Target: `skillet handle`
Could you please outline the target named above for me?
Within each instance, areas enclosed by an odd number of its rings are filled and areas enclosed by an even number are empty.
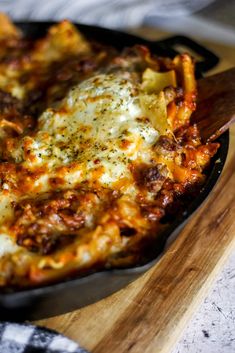
[[[176,54],[180,53],[181,46],[182,48],[181,52],[183,52],[189,50],[195,55],[196,53],[196,57],[199,57],[199,59],[196,58],[196,71],[199,73],[206,72],[208,71],[217,65],[219,61],[219,57],[209,50],[200,44],[189,38],[184,36],[178,35],[177,35],[159,41],[158,43],[162,46],[169,50],[169,49]]]

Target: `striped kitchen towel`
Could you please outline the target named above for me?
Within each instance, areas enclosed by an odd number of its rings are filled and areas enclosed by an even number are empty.
[[[39,327],[23,323],[23,324],[12,323],[8,322],[0,322],[0,352],[3,353],[89,353],[83,349],[76,343],[56,332],[43,327]]]

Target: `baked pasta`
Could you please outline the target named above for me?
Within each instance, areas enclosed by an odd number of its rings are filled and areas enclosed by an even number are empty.
[[[197,94],[193,59],[187,54],[178,55],[174,59],[157,57],[150,52],[147,47],[138,45],[119,52],[113,48],[89,41],[68,21],[63,21],[51,27],[45,37],[35,40],[28,40],[2,13],[0,20],[0,137],[0,284],[1,288],[22,288],[45,284],[74,276],[80,276],[100,269],[131,266],[143,263],[147,253],[166,226],[175,209],[205,181],[203,172],[220,146],[216,143],[202,144],[196,125],[190,125],[190,116],[196,108],[196,98]]]

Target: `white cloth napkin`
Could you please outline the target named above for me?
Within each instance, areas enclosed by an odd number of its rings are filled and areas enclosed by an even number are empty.
[[[18,20],[23,19],[43,20],[48,19],[52,19],[57,20],[66,18],[76,22],[93,24],[113,28],[120,28],[130,26],[137,26],[147,21],[148,17],[152,16],[160,17],[184,15],[189,14],[206,6],[214,0],[124,0],[42,0],[38,1],[32,0],[0,0],[0,11],[6,12],[13,18]]]

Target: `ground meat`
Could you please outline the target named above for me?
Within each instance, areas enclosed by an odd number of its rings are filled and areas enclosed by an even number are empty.
[[[87,226],[85,217],[94,215],[99,204],[99,198],[95,193],[72,190],[70,191],[57,192],[50,194],[46,194],[38,199],[26,199],[14,205],[15,218],[15,222],[11,227],[12,232],[15,234],[18,245],[26,247],[30,251],[46,254],[51,253],[65,244],[71,243],[78,234],[78,232],[82,227]]]
[[[158,146],[163,150],[169,152],[175,151],[177,147],[177,145],[175,141],[171,138],[167,136],[164,135],[160,136],[158,141],[156,145],[157,148]]]
[[[43,255],[46,255],[51,253],[58,248],[65,246],[73,241],[76,236],[76,234],[63,234],[54,232],[51,234],[45,233],[47,234],[39,233],[37,231],[37,229],[35,229],[35,234],[24,233],[19,236],[17,240],[17,245],[25,247],[30,251],[39,253]],[[33,227],[30,229],[33,231]]]
[[[142,207],[142,213],[148,220],[152,222],[156,222],[160,220],[165,214],[165,213],[164,209],[155,205],[145,205],[143,206]]]
[[[158,165],[150,166],[146,165],[142,166],[136,171],[135,172],[135,176],[138,184],[141,186],[145,187],[149,191],[156,193],[160,190],[163,184],[167,177],[168,173],[167,167],[165,165],[161,164],[156,164]]]

